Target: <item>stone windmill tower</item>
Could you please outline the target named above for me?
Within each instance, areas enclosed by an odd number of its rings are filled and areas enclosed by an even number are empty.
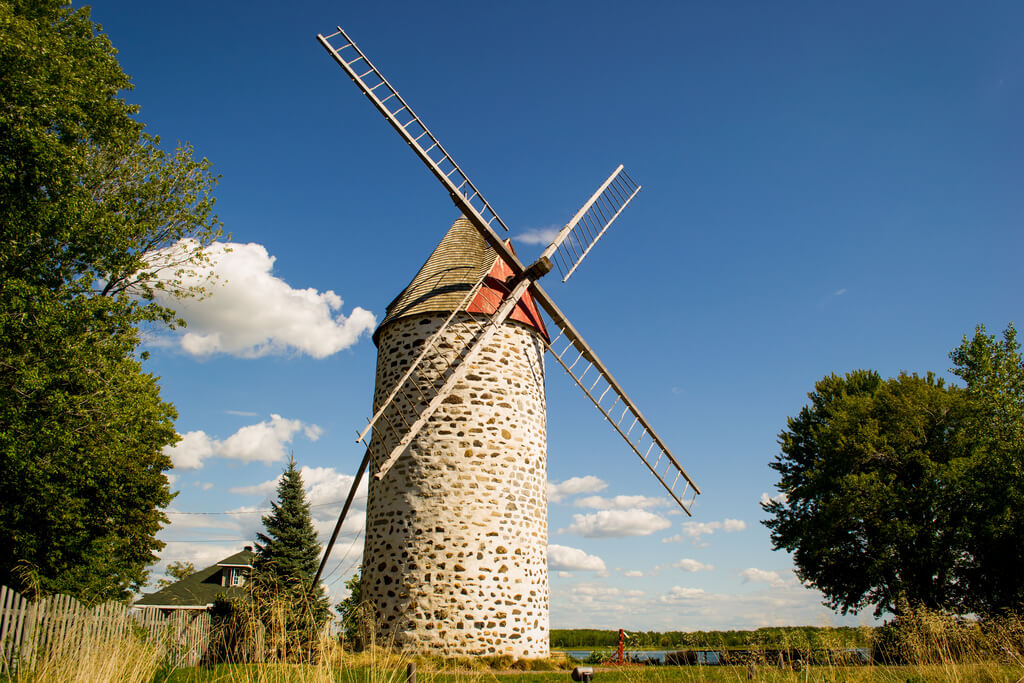
[[[358,439],[368,446],[320,567],[319,578],[361,478],[370,469],[362,584],[362,597],[375,606],[382,635],[403,649],[448,655],[509,654],[519,657],[548,656],[545,351],[565,370],[688,515],[699,489],[538,281],[557,266],[565,281],[641,188],[619,166],[565,226],[536,262],[526,267],[494,228],[508,229],[466,175],[407,104],[340,27],[336,33],[317,38],[444,186],[462,214],[411,282],[391,304],[374,337],[378,350],[374,414]],[[545,311],[555,332],[553,339],[539,310]]]

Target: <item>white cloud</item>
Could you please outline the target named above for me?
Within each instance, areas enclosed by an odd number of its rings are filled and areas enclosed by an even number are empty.
[[[164,448],[164,453],[170,457],[174,468],[181,470],[201,468],[205,459],[213,455],[215,442],[202,429],[181,435],[181,439],[175,445]]]
[[[681,542],[687,540],[692,541],[694,545],[702,546],[707,545],[703,540],[703,536],[708,536],[720,530],[727,532],[735,532],[745,530],[747,526],[746,521],[726,518],[722,521],[700,522],[684,522],[682,533],[661,539],[663,543]]]
[[[342,505],[351,487],[354,477],[340,473],[331,467],[313,467],[303,466],[300,470],[311,511],[314,527],[321,539],[330,534],[333,529],[341,510]],[[352,505],[342,527],[342,534],[358,534],[365,526],[365,510],[367,491],[367,480],[364,478],[356,492]],[[282,475],[254,485],[233,487],[228,490],[234,494],[262,496],[267,501],[273,498]]]
[[[798,623],[822,625],[874,625],[868,615],[842,617],[822,606],[822,594],[791,579],[778,588],[765,583],[753,584],[736,592],[718,593],[699,588],[679,585],[646,597],[629,596],[624,589],[597,584],[560,586],[551,596],[551,624],[564,629],[583,622],[599,628],[639,630],[753,629],[757,627]],[[620,579],[620,586],[639,584],[629,584]]]
[[[178,274],[185,286],[204,286],[208,292],[204,298],[177,299],[158,289],[155,296],[160,303],[171,305],[188,324],[188,330],[178,338],[181,348],[191,354],[201,356],[223,353],[249,358],[293,350],[318,358],[324,358],[351,346],[376,326],[373,313],[356,306],[347,317],[339,312],[344,302],[333,290],[295,289],[272,273],[275,258],[260,244],[225,243],[215,242],[204,250],[210,262],[192,271]],[[151,263],[157,264],[163,259],[170,259],[196,244],[193,240],[183,240],[176,245],[152,255]]]
[[[709,571],[714,569],[713,565],[703,563],[694,559],[685,558],[671,565],[674,567],[692,573],[702,571]]]
[[[547,246],[554,240],[561,228],[557,226],[550,226],[545,228],[539,228],[527,230],[517,235],[517,240],[524,244],[530,244]]]
[[[280,477],[258,484],[247,486],[233,487],[229,489],[229,492],[244,495],[258,495],[268,498],[272,496],[275,491]]]
[[[548,482],[547,487],[548,498],[549,502],[560,502],[567,497],[583,493],[595,493],[603,490],[608,487],[605,482],[597,477],[590,475],[582,477],[573,477],[560,483],[556,483]]]
[[[585,507],[599,509],[612,509],[619,510],[637,508],[644,508],[664,506],[669,503],[665,498],[651,497],[639,495],[618,495],[611,498],[599,496],[590,496],[578,499],[573,504],[577,507]]]
[[[170,562],[191,562],[197,570],[204,569],[223,559],[243,550],[244,545],[253,545],[251,541],[226,542],[221,544],[211,543],[194,543],[182,541],[167,541],[165,546],[160,552],[160,559],[154,566],[149,578],[153,583],[160,578],[172,578],[162,574]],[[152,584],[151,588],[155,590],[156,586]]]
[[[260,496],[256,502],[232,508],[221,514],[190,514],[173,509],[167,511],[170,523],[159,535],[169,544],[160,554],[158,570],[169,561],[181,560],[192,561],[198,568],[202,568],[253,543],[257,533],[263,531],[262,517],[268,513],[269,503],[276,495],[279,476],[256,484],[231,488],[232,493]],[[343,501],[350,489],[353,478],[328,467],[303,467],[301,471],[315,531],[322,545],[326,542],[337,520]],[[365,525],[366,484],[365,478],[359,487],[324,575],[331,577],[329,591],[343,590],[335,577],[338,570],[357,565],[363,549],[360,535]],[[230,538],[239,540],[231,545],[213,545],[206,541],[231,542]],[[204,542],[178,540],[184,538],[202,538]],[[332,599],[342,598],[332,592]]]
[[[318,426],[272,414],[270,420],[243,427],[223,441],[218,441],[200,430],[185,433],[177,444],[163,450],[170,456],[175,469],[200,469],[207,458],[221,457],[248,462],[262,462],[268,464],[284,460],[288,445],[300,430],[309,438],[315,441],[323,430]]]
[[[332,467],[316,467],[302,466],[300,472],[307,495],[307,500],[311,506],[320,506],[330,504],[336,504],[340,507],[352,484],[354,477],[340,473]],[[235,487],[228,489],[231,493],[247,495],[259,495],[269,498],[273,496],[283,474],[255,485]],[[365,507],[367,491],[367,480],[363,478],[352,503],[356,507]]]
[[[623,612],[634,610],[641,605],[644,591],[640,590],[626,590],[600,583],[581,583],[562,589],[558,591],[559,600],[566,602],[576,611],[587,608],[612,612]]]
[[[313,519],[314,529],[322,542],[326,542],[333,531],[340,513],[341,504],[334,508],[327,508],[331,513],[321,510]],[[349,509],[338,536],[352,536],[360,534],[365,529],[366,517],[365,510]],[[357,549],[361,552],[362,546]]]
[[[208,515],[184,513],[174,509],[167,509],[165,513],[169,520],[169,525],[164,530],[172,528],[176,531],[198,529],[236,529],[237,525],[229,518],[219,515]]]
[[[706,593],[703,589],[673,586],[668,593],[659,598],[660,601],[667,604],[676,604],[691,601],[705,597]]]
[[[772,502],[786,503],[788,499],[787,495],[783,492],[778,493],[777,495],[773,496],[766,492],[762,492],[760,499],[761,505],[766,505]]]
[[[637,570],[627,570],[622,572],[623,576],[630,578],[640,578],[644,576],[644,572]]]
[[[842,288],[834,292],[833,296],[840,296],[844,295],[847,291],[847,289],[846,288]]]
[[[310,505],[320,505],[332,501],[337,501],[347,495],[354,479],[352,476],[340,473],[331,467],[314,467],[302,466],[301,471],[303,481],[307,488]],[[367,479],[365,478],[361,481],[354,500],[354,505],[359,501],[365,503],[367,487]]]
[[[744,579],[744,583],[750,582],[759,583],[766,583],[774,587],[782,587],[786,585],[786,580],[781,577],[778,572],[763,570],[755,568],[748,568],[738,574]]]
[[[270,420],[243,427],[230,436],[218,446],[218,456],[248,462],[259,461],[267,464],[284,460],[288,446],[296,432],[306,427],[302,421],[283,418],[273,413]],[[307,427],[306,434],[310,434]]]
[[[548,545],[548,557],[549,567],[556,570],[571,571],[593,571],[602,574],[606,574],[606,567],[604,561],[599,557],[588,554],[580,549],[559,545]]]
[[[603,510],[590,514],[581,514],[573,515],[574,523],[567,528],[559,532],[573,533],[584,537],[618,537],[647,535],[662,529],[668,528],[671,524],[668,520],[660,516],[641,509],[629,510]]]

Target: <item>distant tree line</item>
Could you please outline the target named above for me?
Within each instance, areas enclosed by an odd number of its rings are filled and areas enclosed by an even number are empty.
[[[799,626],[795,627],[766,627],[753,630],[703,631],[686,632],[630,631],[626,643],[627,649],[727,649],[753,647],[841,648],[869,647],[875,629],[859,627],[829,627]],[[618,630],[580,629],[552,629],[550,633],[550,647],[558,649],[615,648],[618,643]]]

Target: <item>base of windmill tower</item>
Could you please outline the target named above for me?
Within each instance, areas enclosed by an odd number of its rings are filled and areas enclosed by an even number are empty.
[[[381,649],[406,655],[425,656],[446,660],[470,657],[506,658],[506,663],[527,660],[552,660],[552,654],[549,649],[549,633],[547,628],[539,629],[535,636],[524,635],[520,632],[508,633],[500,622],[478,622],[462,626],[441,614],[430,628],[419,622],[411,620],[398,624],[398,628],[383,630],[372,604],[364,603],[360,609],[357,642],[352,644],[356,649]],[[558,654],[555,664],[564,663],[564,655]]]
[[[369,478],[362,595],[378,609],[380,635],[400,651],[449,656],[509,655],[520,659],[549,657],[549,592],[547,570],[546,450],[543,346],[535,329],[517,323],[505,325],[482,352],[482,356],[503,361],[482,363],[468,373],[382,479]],[[407,360],[419,347],[418,341],[435,333],[446,316],[430,314],[404,318],[386,326],[379,335],[378,395],[395,383]],[[454,334],[472,334],[469,320],[446,332],[438,346],[456,347]]]

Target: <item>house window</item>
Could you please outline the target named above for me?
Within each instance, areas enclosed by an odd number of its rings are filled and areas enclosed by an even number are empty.
[[[229,568],[228,585],[230,586],[239,587],[244,585],[245,581],[245,577],[242,568]]]

